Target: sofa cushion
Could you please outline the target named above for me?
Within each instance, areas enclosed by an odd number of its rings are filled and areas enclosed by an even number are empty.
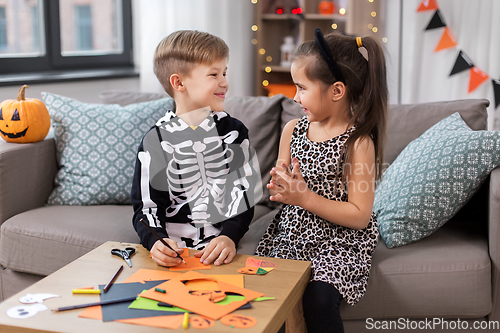
[[[491,291],[491,265],[488,249],[488,240],[484,231],[478,231],[475,225],[467,225],[462,221],[454,220],[427,238],[406,246],[390,249],[381,240],[373,256],[371,271],[366,294],[354,308],[346,304],[341,304],[341,314],[343,319],[390,318],[475,318],[486,316],[492,310]]]
[[[470,199],[494,168],[500,164],[500,131],[472,131],[456,112],[432,127],[421,136],[409,144],[384,173],[375,193],[374,211],[377,215],[380,234],[389,248],[405,245],[428,236],[444,224]]]
[[[130,91],[118,90],[107,90],[100,93],[99,97],[102,102],[106,104],[118,104],[122,106],[126,106],[126,105],[145,102],[159,99],[169,97],[169,95],[165,93],[150,93]]]
[[[111,204],[130,204],[130,193],[137,149],[143,136],[159,118],[165,115],[166,111],[173,108],[173,100],[168,98],[125,106],[83,103],[73,99],[44,92],[42,96],[50,114],[55,136],[59,169],[55,179],[55,187],[48,200],[49,205],[88,205]]]
[[[489,101],[485,99],[470,100],[462,100],[402,105],[390,105],[388,109],[387,130],[387,137],[384,155],[384,163],[391,164],[404,148],[412,141],[422,135],[425,131],[438,122],[456,112],[460,114],[469,127],[474,130],[487,130],[487,113],[486,109],[489,105]]]
[[[107,241],[115,241],[139,243],[139,238],[131,223],[132,207],[128,205],[102,205],[100,206],[47,206],[31,210],[17,215],[4,222],[1,227],[0,254],[0,263],[5,267],[15,271],[41,275],[48,275]]]

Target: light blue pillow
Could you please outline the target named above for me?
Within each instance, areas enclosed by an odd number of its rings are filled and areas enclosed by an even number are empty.
[[[49,93],[43,92],[42,96],[51,118],[56,144],[57,158],[59,169],[55,179],[55,187],[48,200],[48,205],[91,205],[114,204],[130,204],[130,193],[135,164],[137,149],[143,136],[157,120],[164,116],[167,110],[172,110],[174,103],[171,97],[142,103],[132,104],[123,107],[116,104],[95,104],[83,103],[73,99]]]
[[[374,211],[377,215],[380,234],[389,248],[405,245],[427,237],[443,225],[470,199],[494,168],[500,164],[500,131],[472,131],[457,112],[433,126],[407,146],[384,173],[375,193]]]

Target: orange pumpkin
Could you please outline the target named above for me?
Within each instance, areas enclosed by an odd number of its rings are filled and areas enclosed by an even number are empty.
[[[6,100],[0,104],[0,134],[5,141],[17,143],[25,143],[41,141],[45,138],[50,128],[50,117],[47,109],[42,101],[30,98],[25,99],[25,90],[29,86],[23,85],[20,89],[16,100]]]

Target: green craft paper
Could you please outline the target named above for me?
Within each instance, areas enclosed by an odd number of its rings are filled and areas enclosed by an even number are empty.
[[[132,309],[155,310],[161,311],[178,312],[188,312],[182,308],[174,307],[166,307],[158,306],[158,301],[138,296],[134,302],[128,307]],[[243,296],[231,295],[227,295],[224,300],[223,300],[215,304],[225,305],[229,304],[234,301],[240,301],[246,298]]]
[[[253,300],[254,301],[260,301],[273,300],[276,298],[274,297],[259,297]]]

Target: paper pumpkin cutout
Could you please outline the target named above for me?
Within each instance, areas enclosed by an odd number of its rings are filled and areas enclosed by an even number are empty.
[[[252,317],[235,314],[230,314],[221,318],[221,323],[225,325],[234,327],[239,328],[249,328],[253,327],[257,324],[257,320],[256,319]]]
[[[438,8],[437,4],[435,0],[423,0],[419,6],[417,10],[417,12],[425,11],[430,10],[437,10]]]
[[[215,321],[211,320],[211,319],[200,316],[191,316],[189,320],[189,323],[191,327],[198,329],[204,329],[209,328],[215,325]]]
[[[440,41],[433,52],[437,52],[441,50],[453,47],[457,45],[457,43],[449,28],[446,27],[440,40]]]
[[[269,267],[267,270],[263,268],[253,267],[244,267],[237,270],[237,271],[242,274],[253,275],[264,275],[268,273],[272,268],[269,269]]]
[[[236,286],[217,280],[216,278],[193,271],[190,271],[157,286],[159,288],[167,290],[166,294],[155,292],[153,288],[141,294],[141,296],[162,302],[169,303],[209,318],[216,320],[227,314],[232,312],[248,302],[258,297],[265,296],[261,293]],[[192,280],[200,280],[205,279],[211,281],[217,281],[219,285],[219,290],[227,294],[229,292],[239,294],[245,297],[245,300],[232,302],[226,305],[222,305],[211,302],[209,297],[205,297],[195,296],[189,293],[190,289],[182,282]]]
[[[469,90],[468,92],[470,93],[473,91],[480,85],[489,78],[489,75],[478,68],[474,67],[470,69]]]

